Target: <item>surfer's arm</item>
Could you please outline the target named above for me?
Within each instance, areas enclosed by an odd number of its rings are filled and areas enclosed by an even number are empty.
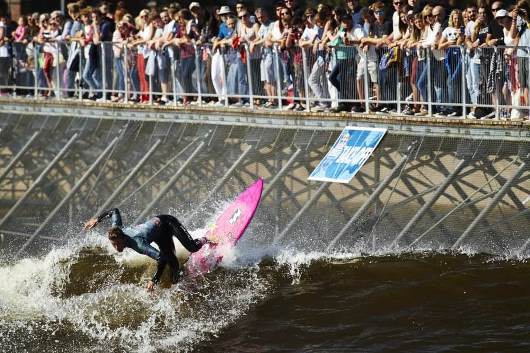
[[[84,229],[88,230],[93,228],[99,223],[104,220],[108,218],[111,218],[112,226],[122,227],[122,221],[120,212],[117,208],[113,208],[102,213],[96,218],[93,218],[86,222],[84,226]]]
[[[97,221],[98,223],[106,219],[111,218],[112,227],[113,226],[122,227],[122,222],[121,215],[119,209],[115,208],[109,210],[104,212],[97,217]]]

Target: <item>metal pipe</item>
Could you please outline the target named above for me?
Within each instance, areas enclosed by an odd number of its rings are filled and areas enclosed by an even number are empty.
[[[324,182],[311,197],[311,198],[306,201],[304,205],[291,220],[281,232],[281,233],[276,236],[273,243],[276,243],[283,239],[285,236],[298,221],[313,204],[320,198],[321,194],[327,190],[331,183],[327,182]]]
[[[201,141],[197,147],[179,169],[172,177],[168,182],[159,192],[155,197],[145,208],[135,220],[134,223],[138,223],[147,216],[147,214],[151,211],[161,198],[167,194],[167,193],[173,186],[178,179],[184,172],[193,159],[199,154],[206,145],[206,141]]]
[[[95,216],[99,215],[102,212],[107,209],[110,205],[121,192],[124,188],[140,169],[151,156],[155,151],[161,143],[161,139],[158,139],[132,170],[122,182],[115,190],[110,197],[106,200],[102,206],[100,206]]]
[[[61,83],[60,66],[61,63],[60,58],[60,50],[59,45],[60,47],[60,42],[56,42],[56,56],[57,60],[56,65],[56,71],[55,69],[56,74],[57,86],[55,89],[56,100],[61,98],[61,86],[60,81]],[[52,85],[53,87],[53,82]]]
[[[302,151],[299,147],[297,149],[290,158],[287,162],[268,184],[263,193],[262,199],[265,199],[268,195],[272,189],[272,188],[281,177],[286,173],[288,169],[295,161],[297,157],[301,152]]]
[[[305,109],[308,113],[311,109],[311,104],[309,90],[309,86],[308,81],[309,77],[308,73],[309,69],[308,66],[306,50],[303,48],[301,48],[302,54],[302,65],[304,81],[305,96],[306,104],[306,109]]]
[[[200,61],[199,57],[201,53],[197,50],[197,46],[194,42],[193,47],[194,45],[195,59],[195,63],[197,75],[197,83],[196,81],[197,87],[197,102],[198,106],[202,106],[202,86],[201,88],[202,83],[201,76]]]
[[[105,46],[105,42],[101,42],[103,43],[100,43],[101,48],[102,68],[102,87],[101,94],[102,92],[102,97],[101,97],[103,102],[106,102],[107,92],[107,76],[106,78],[107,70],[106,59]]]
[[[18,153],[10,160],[8,164],[5,168],[0,174],[0,183],[4,178],[11,170],[20,159],[26,152],[34,141],[39,135],[41,131],[37,131],[33,133],[33,134],[30,138]]]
[[[452,246],[451,249],[453,250],[460,246],[464,240],[474,229],[482,220],[498,203],[502,198],[508,192],[515,180],[517,180],[527,168],[526,162],[522,162],[520,166],[517,170],[515,174],[501,187],[487,206],[481,210],[479,214],[472,222],[463,233]]]
[[[385,178],[377,187],[374,191],[362,206],[356,212],[339,232],[332,241],[327,247],[326,250],[330,250],[344,235],[353,224],[358,221],[361,216],[368,208],[380,195],[385,189],[389,183],[393,180],[395,176],[403,167],[408,160],[409,156],[408,154],[402,157],[398,164],[396,164],[389,174]]]
[[[28,189],[24,193],[21,198],[17,201],[0,221],[0,227],[2,227],[6,222],[13,214],[16,210],[27,198],[33,191],[42,181],[44,178],[66,153],[76,140],[78,137],[78,133],[75,133],[50,163],[46,167]]]
[[[247,60],[246,59],[247,65],[246,64],[247,70],[247,79],[249,91],[248,93],[249,95],[249,103],[250,109],[254,109],[253,85],[254,83],[252,80],[252,72],[250,54],[249,48],[247,44],[245,44],[244,47],[245,52]]]
[[[227,107],[229,106],[228,97],[227,81],[226,68],[226,63],[224,57],[224,56],[221,52],[220,60],[221,58],[222,66],[222,71],[221,69],[223,83],[222,92],[221,92],[224,98],[224,106]]]
[[[282,98],[281,96],[282,94],[281,79],[279,61],[279,50],[277,45],[275,44],[273,48],[273,57],[276,73],[275,77],[276,77],[277,94],[278,106],[279,110],[282,110]]]
[[[458,164],[456,168],[451,172],[440,186],[436,190],[436,191],[432,196],[420,209],[400,232],[391,245],[391,247],[397,246],[402,238],[416,223],[425,213],[438,199],[445,191],[455,178],[468,163],[468,159],[462,159]]]
[[[431,50],[427,50],[427,97],[422,98],[427,99],[428,105],[428,116],[432,118],[432,90],[431,69]]]
[[[176,61],[173,59],[172,58],[170,66],[172,82],[173,94],[173,105],[176,106],[178,105],[177,92],[177,81],[175,73],[176,69]]]
[[[18,251],[16,254],[16,257],[20,256],[23,252],[34,240],[40,233],[52,220],[55,216],[85,182],[118,141],[120,137],[115,137],[111,142],[104,151],[100,154],[96,160],[78,181],[74,186],[46,218]]]
[[[124,88],[124,103],[128,103],[129,89],[129,79],[128,60],[128,56],[129,56],[128,52],[128,48],[127,44],[124,44],[123,47],[124,51],[123,52],[123,63]]]

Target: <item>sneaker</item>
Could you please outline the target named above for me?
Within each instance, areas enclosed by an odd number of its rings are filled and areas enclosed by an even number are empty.
[[[449,112],[447,115],[447,117],[455,117],[459,115],[460,114],[455,111],[451,111],[453,112]]]
[[[470,112],[467,116],[468,120],[469,119],[475,120],[476,118],[475,112],[471,111],[473,112]]]
[[[480,120],[488,120],[495,117],[495,112],[492,112],[486,115],[481,117]]]
[[[376,113],[378,115],[385,115],[389,113],[389,109],[386,107],[381,108],[378,112],[377,110]]]
[[[427,111],[422,109],[422,110],[419,111],[414,113],[414,116],[425,116],[427,115]]]
[[[312,108],[310,109],[313,111],[318,112],[322,112],[326,110],[328,108],[326,104],[322,103],[320,103],[318,104]]]
[[[408,106],[402,111],[402,115],[405,115],[410,116],[414,115],[414,111]]]
[[[296,104],[295,103],[291,103],[289,104],[283,109],[288,110],[294,110],[296,108]]]

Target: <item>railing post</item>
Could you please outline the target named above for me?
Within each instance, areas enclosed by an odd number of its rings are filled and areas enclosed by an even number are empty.
[[[123,63],[124,91],[124,103],[128,103],[129,89],[129,80],[128,59],[128,47],[126,43],[124,44],[123,59]]]
[[[79,100],[82,100],[83,96],[83,73],[84,69],[83,65],[84,51],[84,47],[79,44],[80,51],[79,52],[79,85],[78,96]]]
[[[276,73],[277,96],[279,110],[283,109],[282,108],[282,90],[281,79],[279,61],[279,49],[276,43],[273,47],[273,56]]]
[[[365,105],[365,113],[368,114],[370,113],[370,108],[369,104],[370,104],[369,88],[368,75],[369,75],[368,68],[368,53],[365,53],[365,57],[364,80],[363,79],[364,83]],[[356,80],[356,77],[352,79]]]
[[[395,71],[396,75],[395,80],[397,84],[396,87],[396,99],[397,105],[396,109],[398,114],[401,114],[402,109],[401,108],[401,96],[402,84],[399,72],[400,72],[399,67],[401,63],[402,62],[398,61],[396,66],[397,66]]]
[[[38,57],[38,53],[35,47],[34,45],[34,48],[34,94],[34,99],[37,99],[38,95],[39,81],[39,70]]]
[[[107,84],[106,73],[107,67],[106,63],[105,42],[101,42],[100,44],[101,48],[102,66],[101,64],[102,70],[102,78],[101,82],[102,86],[102,99],[105,103],[106,102],[107,92]]]
[[[200,54],[197,46],[194,42],[195,58],[195,63],[197,75],[197,102],[198,106],[202,106],[202,79],[201,75],[200,58]]]
[[[467,117],[466,106],[466,64],[467,58],[465,50],[463,46],[460,47],[461,52],[462,66],[461,64],[462,70],[462,80],[461,78],[462,84],[462,88],[461,86],[462,92],[462,117],[465,118]]]
[[[177,81],[175,71],[176,73],[176,62],[174,57],[172,57],[171,60],[170,66],[172,82],[173,98],[173,104],[176,108],[177,104]]]
[[[430,47],[427,51],[427,94],[428,114],[429,117],[432,117],[432,91],[431,70],[431,50]]]
[[[57,87],[55,87],[55,91],[54,94],[56,95],[55,99],[60,99],[61,97],[61,86],[60,81],[61,83],[60,66],[60,54],[61,56],[60,47],[60,42],[56,42],[55,44],[56,54],[56,69],[55,71],[56,75]]]
[[[153,103],[153,94],[152,79],[153,75],[148,75],[149,77],[149,83],[148,81],[149,87],[149,104],[152,105]],[[147,60],[145,66],[147,67]],[[156,66],[156,63],[155,64]]]
[[[304,48],[300,48],[302,52],[302,64],[304,83],[305,94],[306,106],[306,111],[309,112],[311,111],[311,103],[309,95],[309,87],[308,80],[309,76],[308,71],[308,64],[306,51]]]
[[[221,59],[222,65],[222,72],[221,70],[222,75],[223,85],[222,90],[222,94],[224,98],[224,103],[225,107],[229,107],[228,96],[228,90],[226,76],[227,78],[226,71],[226,65],[225,58],[223,50],[220,50]]]
[[[527,117],[530,116],[530,102],[529,103],[530,97],[530,88],[528,87],[528,83],[530,83],[530,70],[528,70],[527,85],[527,90],[529,93],[527,97],[526,98],[525,105],[529,108],[528,112]],[[527,57],[527,66],[528,68],[530,64],[530,57]],[[526,47],[527,54],[529,52],[530,48],[530,47]]]
[[[246,56],[247,78],[249,93],[248,91],[249,97],[249,101],[250,109],[254,109],[254,100],[253,91],[252,72],[250,55],[250,51],[248,46],[245,42],[244,47],[245,52]]]

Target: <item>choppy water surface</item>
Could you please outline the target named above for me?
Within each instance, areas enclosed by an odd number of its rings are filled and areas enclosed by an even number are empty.
[[[92,236],[53,250],[41,257],[3,263],[0,267],[0,345],[2,352],[169,352],[180,351],[203,352],[393,352],[439,352],[530,351],[530,265],[523,260],[508,260],[473,254],[439,253],[394,254],[370,256],[347,252],[330,254],[260,247],[258,251],[251,240],[244,239],[218,270],[204,277],[184,280],[178,285],[149,295],[142,286],[155,267],[151,260],[128,251],[122,254],[115,254],[102,237]]]

